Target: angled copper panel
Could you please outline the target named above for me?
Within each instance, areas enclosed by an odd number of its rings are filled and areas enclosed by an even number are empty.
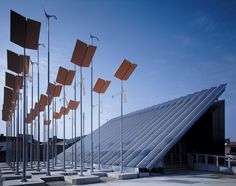
[[[17,89],[22,89],[23,87],[23,76],[16,76],[16,83]]]
[[[69,115],[68,114],[70,110],[70,109],[71,108],[67,107],[66,106],[65,115]]]
[[[46,97],[49,98],[49,105],[51,105],[53,99],[54,98],[50,96]],[[46,104],[47,106],[48,104],[48,98]]]
[[[5,75],[5,85],[13,89],[17,88],[16,87],[16,78],[13,74],[6,72]]]
[[[57,112],[54,112],[54,116],[53,114],[54,119],[60,119],[61,118],[61,114]]]
[[[8,121],[9,117],[9,111],[7,110],[2,110],[2,120],[4,121]]]
[[[38,111],[37,113],[38,109],[38,103],[36,102],[34,106],[34,111],[36,116],[38,116]]]
[[[128,79],[137,66],[137,64],[131,64],[130,67],[123,78],[124,80],[128,80]]]
[[[24,47],[25,43],[26,23],[26,18],[23,16],[11,10],[10,13],[10,18],[11,22],[10,27],[10,41],[22,47]]]
[[[97,47],[95,46],[89,45],[87,48],[83,61],[82,66],[85,67],[89,67],[93,57],[95,53]]]
[[[40,22],[30,19],[27,19],[26,37],[25,44],[25,48],[37,50],[38,46],[39,36],[41,24]]]
[[[65,114],[66,116],[66,108],[62,106],[59,113],[61,114],[59,115],[64,115]]]
[[[105,83],[105,80],[104,80],[100,78],[98,78],[93,89],[93,91],[98,92],[96,93],[100,93],[101,90]]]
[[[65,83],[66,78],[68,70],[60,66],[58,72],[56,80],[57,83],[64,85]]]
[[[20,72],[21,74],[23,69],[21,68],[20,70],[20,63],[18,54],[15,53],[9,50],[7,50],[7,66],[8,70],[10,70],[14,72],[19,74]]]
[[[45,109],[46,105],[40,105],[40,112],[43,112]]]
[[[30,124],[32,121],[32,117],[31,113],[27,113],[27,119],[26,119],[28,124]]]
[[[23,64],[26,64],[24,65],[25,67],[25,73],[28,74],[29,72],[29,63],[30,57],[29,56],[19,55],[19,67],[20,71],[23,71]]]
[[[41,106],[45,106],[47,103],[47,96],[43,94],[41,94],[40,99],[40,103],[39,101],[40,105]]]
[[[129,61],[125,60],[124,60],[118,69],[115,74],[115,78],[116,77],[121,80],[123,80],[124,77],[127,71],[129,70],[130,66],[131,63]]]
[[[49,83],[49,88],[47,88],[46,94],[48,95],[50,89],[50,96],[52,97],[54,94],[55,89],[55,85],[51,83]]]
[[[7,102],[11,103],[13,98],[13,90],[7,87],[4,87],[4,103],[9,103]]]
[[[80,102],[78,101],[70,100],[68,106],[69,109],[72,110],[76,110],[78,107]]]
[[[105,93],[107,89],[111,82],[112,81],[105,81],[105,83],[100,91],[100,93]]]
[[[52,120],[44,120],[44,125],[50,125],[51,121]]]
[[[81,67],[83,63],[84,58],[87,48],[87,44],[79,40],[77,40],[73,53],[71,60],[71,62]]]
[[[69,70],[67,74],[66,79],[64,85],[71,85],[76,72],[77,71],[71,70]]]
[[[59,97],[61,93],[62,87],[61,85],[56,85],[55,88],[54,95],[52,96],[56,97]]]

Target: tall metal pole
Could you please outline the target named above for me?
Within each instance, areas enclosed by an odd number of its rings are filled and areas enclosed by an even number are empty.
[[[13,170],[15,170],[15,152],[16,154],[15,147],[15,124],[16,126],[15,117],[15,109],[14,107],[13,120],[13,139],[12,137],[13,141],[13,150],[12,148],[13,152]]]
[[[32,138],[33,134],[33,119],[31,122],[31,136],[30,151],[30,156],[31,168],[33,168],[33,136]],[[33,62],[31,62],[32,68],[32,79],[31,94],[31,108],[33,108]]]
[[[23,169],[22,180],[20,181],[25,182],[27,181],[26,178],[26,146],[25,142],[26,142],[25,136],[26,130],[26,79],[25,64],[25,60],[26,50],[24,47],[24,56],[23,77],[23,81],[24,85],[23,92],[24,95],[22,96],[24,97],[23,100]]]
[[[52,17],[56,19],[58,18],[54,15],[48,15],[44,9],[44,11],[45,15],[47,19],[48,33],[48,121],[50,122],[50,94],[49,83],[50,85],[50,18]],[[49,137],[50,126],[49,128],[50,125],[48,125],[48,133],[47,150],[47,174],[45,175],[49,176],[51,175],[50,172],[50,167],[49,150],[49,144],[50,146],[49,142],[50,138],[49,140],[50,135]]]
[[[63,118],[63,171],[65,171],[65,85],[63,85],[63,93],[64,97],[63,102],[64,109]]]
[[[98,109],[98,139],[99,137],[98,142],[99,146],[98,147],[98,169],[100,170],[101,169],[100,158],[100,92],[98,95],[99,102]]]
[[[14,174],[19,175],[19,137],[18,139],[19,135],[19,128],[20,118],[19,113],[20,115],[19,110],[19,105],[20,107],[19,102],[19,95],[20,89],[18,89],[17,96],[17,118],[16,133],[16,173]],[[20,86],[18,85],[19,83],[18,81],[17,84],[18,82],[17,86]]]
[[[71,114],[71,123],[72,127],[71,125],[72,129],[71,127],[72,131],[71,129],[72,135],[72,154],[71,152],[72,158],[72,166],[73,168],[74,156],[74,148],[73,144],[74,144],[73,140],[74,138],[73,137],[74,133],[73,129],[74,125],[73,127],[74,123],[73,118],[73,111]]]
[[[83,138],[82,134],[83,136],[82,132],[83,133],[82,129],[83,125],[83,118],[82,103],[82,67],[80,67],[80,176],[83,176],[83,148],[82,150],[83,144]]]
[[[120,146],[121,144],[120,155],[121,153],[120,162],[120,172],[123,173],[123,80],[121,80],[121,118],[120,133],[120,144],[121,142]]]
[[[46,160],[46,149],[45,145],[46,139],[46,132],[45,128],[46,128],[45,124],[43,123],[43,158],[44,166],[46,166],[45,160],[46,162],[45,158]],[[44,110],[43,117],[43,121],[47,118],[45,116],[45,112]]]
[[[77,153],[76,144],[77,144],[75,141],[74,147],[75,151],[75,155],[74,159],[75,163],[74,164],[74,168],[77,169]],[[74,137],[76,140],[76,131],[77,133],[76,128],[76,108],[74,111]],[[74,99],[76,102],[76,75],[77,73],[75,73],[74,82]],[[76,69],[76,65],[74,65],[74,68],[75,72],[77,72]]]
[[[57,121],[55,118],[55,167],[57,163]],[[55,98],[55,111],[56,109],[56,96]]]
[[[53,101],[52,105],[53,103],[52,110],[52,154],[51,152],[52,156],[52,167],[54,170],[54,97],[52,101]]]

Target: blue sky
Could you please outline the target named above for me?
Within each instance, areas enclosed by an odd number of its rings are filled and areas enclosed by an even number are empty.
[[[6,69],[6,50],[9,49],[22,54],[22,49],[9,41],[10,17],[10,9],[14,10],[23,15],[41,22],[40,43],[47,44],[46,29],[46,19],[43,13],[42,6],[51,14],[57,15],[58,21],[51,20],[51,81],[55,80],[59,65],[71,69],[75,68],[70,61],[76,40],[77,39],[90,43],[89,34],[91,33],[99,37],[100,41],[95,43],[98,47],[94,59],[94,82],[98,76],[113,81],[106,94],[101,96],[103,107],[103,112],[101,116],[102,123],[119,115],[120,111],[120,101],[119,97],[111,98],[120,91],[120,82],[113,76],[120,63],[126,58],[131,61],[138,64],[138,68],[125,84],[125,89],[128,100],[123,111],[127,113],[153,105],[203,89],[218,85],[222,83],[227,83],[227,89],[221,98],[226,100],[226,137],[236,140],[235,112],[236,108],[236,49],[235,45],[236,39],[236,26],[235,22],[236,16],[236,1],[201,0],[197,1],[187,0],[168,1],[144,0],[93,0],[89,1],[75,0],[44,1],[16,0],[2,0],[0,8],[0,75],[3,80]],[[86,133],[90,132],[90,69],[84,69],[84,74],[86,89],[86,96],[84,96],[84,108],[86,119]],[[41,64],[41,85],[40,92],[45,94],[47,79],[47,48],[42,48],[40,60]],[[73,98],[73,87],[67,87],[66,92],[68,99]],[[97,129],[97,107],[94,107],[94,125]],[[33,61],[36,60],[36,52],[27,50]],[[4,80],[0,84],[0,93],[3,98]],[[0,128],[2,134],[5,130],[5,125],[2,121]],[[70,128],[68,126],[65,137],[70,137]],[[59,121],[59,135],[62,135],[62,126]],[[94,104],[97,104],[97,95],[94,93]],[[67,125],[71,125],[68,121]]]

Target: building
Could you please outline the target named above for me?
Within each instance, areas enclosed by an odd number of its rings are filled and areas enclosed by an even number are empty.
[[[179,167],[187,165],[187,159],[188,153],[198,153],[224,155],[225,125],[225,104],[224,100],[219,101],[220,95],[224,92],[226,85],[224,84],[219,86],[204,90],[157,105],[124,115],[124,166],[128,168],[138,168],[142,170],[153,170],[171,167]],[[111,165],[114,167],[120,165],[120,117],[116,117],[101,126],[101,164],[104,166]],[[90,164],[90,142],[91,136],[87,135],[84,139],[85,159],[86,163]],[[94,163],[98,164],[98,130],[94,130]],[[71,157],[71,147],[66,150],[66,161],[70,161]],[[77,148],[78,156],[80,151],[80,143],[78,143]],[[59,159],[63,158],[63,154],[59,154]],[[80,158],[77,159],[79,165]]]

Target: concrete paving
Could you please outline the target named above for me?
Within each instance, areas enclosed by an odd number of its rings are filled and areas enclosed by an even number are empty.
[[[136,173],[123,173],[117,172],[113,172],[111,173],[107,173],[107,176],[113,178],[120,180],[125,180],[138,178],[138,174]]]
[[[33,179],[28,179],[27,182],[21,182],[21,180],[11,180],[5,181],[3,182],[3,186],[16,186],[20,185],[33,186],[45,186],[45,182],[42,180],[38,178],[31,178]]]
[[[92,175],[95,175],[101,177],[107,177],[107,173],[105,172],[101,172],[103,171],[99,172],[101,171],[96,171],[92,172],[88,172]]]
[[[65,176],[65,181],[69,183],[74,185],[89,184],[96,183],[100,182],[99,176],[91,175],[87,175],[81,176],[75,175],[77,176]]]
[[[17,180],[22,178],[22,174],[18,175],[12,174],[5,174],[1,176],[1,180],[5,181],[6,180]],[[26,174],[26,177],[27,179],[32,177],[32,175],[30,174]]]

